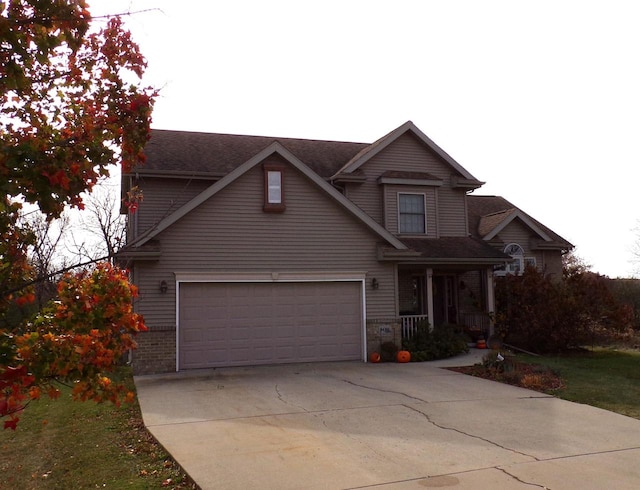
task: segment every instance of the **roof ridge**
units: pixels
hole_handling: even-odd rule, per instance
[[[368,146],[372,143],[338,140],[327,139],[309,138],[300,138],[280,136],[259,135],[251,134],[227,133],[204,131],[181,130],[167,129],[152,128],[151,132],[158,131],[174,133],[195,134],[213,136],[211,135],[245,138],[257,138],[277,140],[302,141],[325,143],[338,143],[362,145]]]

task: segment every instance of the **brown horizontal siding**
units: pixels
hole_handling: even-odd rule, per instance
[[[551,275],[555,278],[560,279],[562,276],[562,256],[560,251],[542,251],[544,252],[539,252],[542,256],[542,261],[544,273]]]
[[[361,169],[367,177],[366,183],[349,186],[348,197],[393,233],[398,233],[397,212],[397,192],[424,192],[427,196],[427,233],[429,237],[446,236],[467,236],[465,192],[451,187],[451,176],[455,171],[415,137],[406,133],[364,164]],[[377,179],[387,171],[397,171],[427,173],[443,181],[444,185],[440,187],[420,186],[389,186],[383,191]],[[380,207],[384,201],[384,210]]]
[[[376,177],[367,176],[367,180],[361,184],[348,184],[346,196],[378,223],[385,227],[383,212],[383,207],[381,186],[377,182]]]
[[[139,178],[138,185],[143,194],[143,199],[135,216],[139,235],[158,223],[202,192],[211,185],[213,181],[164,179],[147,177]]]
[[[448,181],[453,170],[449,165],[441,160],[434,152],[424,145],[414,136],[410,134],[404,134],[386,148],[380,152],[363,165],[361,169],[367,176],[375,174],[376,179],[386,171],[395,171],[428,173],[437,178]]]
[[[532,233],[529,229],[517,220],[514,220],[498,233],[497,238],[503,242],[505,246],[511,243],[516,243],[523,248],[526,256],[530,256],[532,252],[529,244]]]
[[[466,210],[465,191],[454,189],[448,186],[442,186],[438,191],[439,232],[441,237],[464,236],[468,236],[468,231]]]
[[[165,296],[159,293],[160,280],[174,281],[174,272],[198,271],[221,272],[308,271],[364,271],[368,272],[367,311],[368,316],[395,316],[395,296],[392,265],[378,263],[376,259],[376,246],[381,240],[292,167],[287,167],[284,178],[286,206],[284,214],[263,213],[263,173],[261,167],[256,167],[181,219],[158,236],[163,252],[160,261],[139,266],[141,294],[139,309],[151,323],[166,324],[175,320],[175,293],[171,289]],[[374,291],[368,288],[372,277],[378,278],[380,288]]]

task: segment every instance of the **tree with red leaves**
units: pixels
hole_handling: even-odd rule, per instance
[[[57,219],[66,207],[83,208],[82,192],[90,192],[100,177],[108,175],[110,166],[120,164],[125,171],[144,160],[143,150],[150,133],[150,119],[155,92],[139,85],[147,63],[118,16],[100,19],[101,29],[97,29],[84,0],[14,0],[0,3],[0,95],[0,261],[0,417],[6,418],[5,427],[15,429],[20,412],[30,399],[38,398],[43,391],[54,397],[58,394],[54,382],[73,383],[75,398],[118,401],[127,395],[103,374],[114,368],[120,355],[135,346],[134,335],[145,328],[142,318],[134,313],[131,304],[137,290],[128,281],[126,272],[108,264],[98,265],[94,270],[65,275],[58,287],[59,300],[25,321],[23,312],[34,300],[33,283],[36,279],[26,252],[33,237],[19,220],[23,203],[37,206],[48,220]]]

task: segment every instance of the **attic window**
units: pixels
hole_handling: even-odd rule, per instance
[[[284,166],[275,164],[264,164],[264,205],[263,210],[266,212],[282,212],[285,210],[284,189]]]

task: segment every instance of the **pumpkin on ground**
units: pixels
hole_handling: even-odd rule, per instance
[[[369,357],[370,362],[374,363],[378,363],[381,361],[381,357],[379,353],[377,352],[372,352]]]
[[[405,350],[402,350],[397,352],[397,362],[401,363],[405,363],[410,362],[411,356],[410,352]]]

